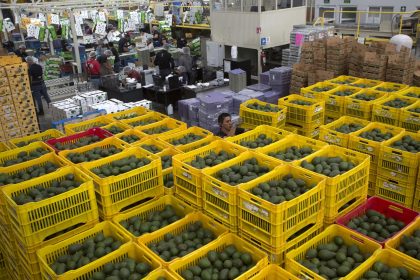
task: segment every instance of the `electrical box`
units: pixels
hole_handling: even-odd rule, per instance
[[[207,64],[207,66],[216,67],[222,67],[223,65],[223,60],[225,56],[225,50],[224,45],[221,44],[213,41],[207,40],[206,43]]]

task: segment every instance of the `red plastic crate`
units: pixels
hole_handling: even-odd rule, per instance
[[[400,232],[405,230],[409,224],[415,220],[418,215],[417,212],[393,202],[377,197],[370,197],[366,202],[347,214],[337,219],[336,223],[349,229],[350,230],[354,231],[346,226],[349,221],[353,218],[358,217],[362,215],[368,210],[374,210],[388,217],[404,222],[406,225]],[[383,248],[386,242],[393,237],[380,242],[358,232],[360,234],[380,244]]]
[[[80,133],[79,133],[68,136],[61,137],[59,138],[55,138],[47,140],[46,143],[47,144],[52,147],[56,153],[60,152],[60,150],[56,149],[55,146],[56,143],[67,143],[76,142],[78,139],[89,136],[97,136],[102,139],[103,139],[114,136],[111,133],[103,129],[99,128],[92,128],[88,130]]]

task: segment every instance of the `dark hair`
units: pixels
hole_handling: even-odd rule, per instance
[[[113,42],[109,42],[108,45],[109,47],[113,47],[114,46]]]
[[[219,125],[222,125],[225,118],[227,117],[231,117],[232,116],[228,113],[221,113],[218,117],[218,121]]]
[[[100,64],[103,64],[107,62],[107,58],[103,55],[102,55],[98,57],[97,60]]]

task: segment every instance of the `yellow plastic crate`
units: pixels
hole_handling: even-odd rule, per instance
[[[114,121],[111,117],[105,116],[100,116],[95,118],[76,123],[67,124],[64,126],[66,134],[70,135],[82,132],[87,130],[91,128],[100,127],[101,127],[105,126],[114,122]]]
[[[402,96],[411,98],[415,98],[419,99],[420,97],[420,87],[410,87],[406,89],[397,93],[397,94]]]
[[[239,251],[249,253],[252,257],[256,265],[236,278],[234,280],[243,280],[248,279],[257,274],[257,273],[268,265],[268,261],[267,256],[264,252],[233,234],[226,234],[218,239],[216,242],[213,242],[201,250],[196,251],[174,263],[169,266],[169,270],[173,272],[177,280],[182,280],[181,274],[183,270],[187,269],[190,267],[198,264],[199,260],[206,256],[209,251],[213,251],[220,252],[230,245],[234,245]]]
[[[414,184],[409,184],[385,177],[381,173],[380,167],[378,170],[379,172],[376,181],[375,196],[377,196],[400,204],[407,208],[411,208],[414,200],[415,192]]]
[[[415,185],[416,181],[420,159],[420,153],[413,153],[405,151],[391,147],[396,141],[401,141],[404,136],[409,136],[416,141],[420,141],[420,135],[415,133],[408,132],[404,132],[391,139],[384,142],[379,154],[378,170],[378,174],[397,181],[406,183],[410,185]]]
[[[249,183],[245,183],[240,186],[238,192],[238,211],[239,231],[244,232],[256,239],[272,247],[283,247],[293,235],[309,225],[322,224],[324,215],[325,197],[325,177],[321,175],[310,174],[307,170],[300,167],[288,165],[278,167],[274,172],[268,173]],[[274,204],[257,196],[250,191],[262,183],[281,180],[284,176],[290,174],[295,178],[303,179],[308,187],[314,185],[314,187],[309,189],[303,194],[289,201],[285,201],[279,204]]]
[[[156,155],[162,153],[164,150],[169,148],[172,147],[172,146],[167,143],[163,141],[158,138],[154,138],[149,136],[147,136],[140,140],[140,141],[136,146],[148,152],[153,154],[152,152],[147,150],[144,146],[148,146],[152,145],[155,146],[161,150],[155,153],[154,154]]]
[[[136,129],[129,129],[121,133],[114,136],[120,139],[126,143],[132,146],[136,146],[141,142],[145,140],[143,139],[148,139],[149,137],[148,135],[141,132]],[[140,139],[136,141],[131,143],[126,142],[120,138],[124,137],[122,136],[129,136],[131,135],[136,136]]]
[[[99,142],[93,143],[89,145],[75,149],[71,150],[67,150],[61,151],[57,154],[70,165],[78,165],[81,163],[74,163],[68,158],[69,154],[84,154],[96,148],[104,149],[108,149],[112,147],[118,148],[122,150],[131,147],[130,145],[125,142],[114,136],[112,137],[106,138],[103,140]]]
[[[250,99],[240,105],[240,110],[239,115],[242,122],[241,125],[242,127],[251,129],[256,127],[260,125],[269,125],[275,127],[280,128],[284,127],[286,120],[287,107],[280,105],[276,105],[264,102],[257,99]],[[248,108],[249,104],[257,104],[261,106],[269,105],[270,107],[274,107],[278,109],[278,112],[266,112],[254,109]]]
[[[352,86],[361,88],[365,89],[369,88],[373,88],[385,82],[382,81],[369,79],[361,79],[355,82],[350,84]]]
[[[178,150],[182,152],[188,152],[196,149],[206,145],[214,139],[213,135],[211,132],[201,128],[193,126],[185,130],[167,135],[164,135],[157,137],[161,140],[169,145],[173,146]],[[193,142],[183,145],[175,145],[172,141],[178,140],[188,135],[188,134],[192,134],[201,136],[203,138]]]
[[[309,98],[323,99],[323,95],[327,93],[328,93],[334,89],[339,86],[339,85],[331,83],[327,81],[323,82],[319,82],[313,85],[303,88],[301,88],[301,95],[306,97]]]
[[[367,120],[371,120],[372,116],[373,105],[380,100],[384,99],[384,98],[388,97],[388,93],[381,92],[370,89],[364,89],[350,96],[345,97],[344,108],[344,113],[345,115],[354,117]],[[376,99],[368,101],[357,99],[361,95],[366,95]]]
[[[41,149],[45,151],[47,151],[47,153],[54,153],[53,149],[43,142],[35,142],[21,148],[17,148],[7,151],[0,153],[0,171],[2,168],[6,161],[13,160],[17,159],[19,154],[20,153],[24,152],[28,153],[38,150],[36,149]],[[30,160],[32,162],[36,163],[36,162],[39,158],[38,156],[38,158]],[[17,165],[16,163],[12,166]]]
[[[134,147],[126,149],[122,152],[112,156],[92,162],[84,163],[79,166],[88,174],[93,178],[96,191],[98,195],[98,204],[101,217],[111,218],[123,210],[133,206],[141,200],[159,196],[163,194],[163,184],[161,160],[158,156],[147,153],[137,148]],[[147,165],[116,176],[111,176],[104,178],[99,177],[90,170],[110,165],[113,161],[125,158],[130,156],[134,156],[138,158],[147,158],[152,161]]]
[[[258,152],[270,156],[270,153],[276,153],[287,150],[288,148],[295,147],[301,148],[305,147],[309,147],[315,151],[319,150],[328,145],[328,144],[323,142],[302,136],[298,135],[292,135],[287,136],[283,139],[270,146],[261,148]],[[277,161],[282,164],[289,162],[284,160],[273,157]],[[303,159],[306,157],[302,158]],[[292,162],[294,161],[289,161]]]
[[[7,207],[7,211],[11,222],[27,246],[33,246],[42,242],[55,233],[81,223],[87,223],[98,220],[98,213],[96,203],[96,199],[92,179],[76,168],[68,166],[64,167],[57,171],[29,181],[24,184],[9,185],[2,188],[2,195]],[[52,181],[57,181],[62,182],[67,174],[74,174],[76,181],[83,182],[79,187],[56,196],[36,202],[20,205],[16,204],[12,198],[22,193],[26,193],[36,186],[41,186],[48,189]]]
[[[286,122],[300,125],[306,124],[310,124],[314,126],[322,124],[324,120],[325,108],[325,101],[322,99],[315,99],[309,98],[295,94],[294,94],[281,98],[278,101],[279,105],[287,106],[287,115]],[[292,102],[300,101],[311,102],[311,105],[299,105]]]
[[[404,84],[388,82],[384,82],[384,83],[378,85],[374,87],[375,90],[383,92],[392,93],[397,93],[408,88],[409,86]]]
[[[281,129],[291,132],[292,134],[296,134],[298,133],[298,129],[294,127],[287,124]]]
[[[150,112],[147,108],[139,106],[138,106],[126,110],[111,114],[107,115],[111,118],[116,121],[121,121],[134,118],[137,117],[142,116]]]
[[[278,141],[291,134],[291,133],[285,130],[265,125],[261,125],[254,128],[254,129],[232,137],[228,137],[224,140],[235,144],[240,145],[242,141],[254,141],[262,134],[266,135],[267,138],[270,138],[274,141],[270,144],[266,146],[266,147]],[[256,148],[257,151],[260,148]],[[244,147],[248,149],[250,148]]]
[[[220,180],[215,178],[214,175],[223,169],[236,165],[242,166],[246,160],[253,158],[257,159],[258,165],[268,167],[269,171],[273,171],[280,164],[270,157],[256,152],[247,151],[234,158],[216,166],[203,170],[202,169],[203,191],[203,209],[222,221],[222,223],[229,227],[236,228],[237,224],[238,208],[237,210],[238,200],[238,188],[244,184],[240,184],[233,186]],[[258,178],[247,182],[248,183],[258,180]]]
[[[173,192],[174,194],[174,183],[173,168],[173,164],[172,162],[172,166],[168,168],[164,169],[163,168],[162,174],[163,172],[163,179],[165,190],[165,194],[168,193],[172,194]],[[178,150],[172,147],[170,147],[157,154],[158,156],[162,158],[164,156],[170,156],[172,157],[180,153]],[[171,175],[173,184],[171,185],[167,185],[167,181],[171,179]]]
[[[140,127],[137,128],[139,131],[147,135],[155,137],[172,134],[178,132],[185,130],[187,127],[186,123],[170,118],[166,118],[163,120],[155,123]],[[165,127],[169,129],[170,130],[160,133],[152,133],[154,132],[150,131],[159,127]]]
[[[348,147],[349,138],[352,133],[347,134],[336,131],[336,129],[340,127],[345,124],[357,124],[361,125],[365,127],[370,123],[369,121],[355,118],[346,116],[343,116],[337,120],[326,125],[322,125],[320,128],[320,135],[319,140],[324,141],[330,144],[332,144],[346,148]]]
[[[419,212],[420,212],[420,183],[418,182],[417,181],[416,189],[414,197],[413,204],[411,208],[416,211]]]
[[[209,245],[215,242],[219,237],[224,235],[228,233],[228,229],[222,225],[216,222],[210,218],[199,212],[195,212],[182,219],[155,232],[143,235],[136,241],[145,251],[159,260],[163,268],[168,268],[170,264],[178,262],[181,258],[179,257],[169,262],[167,262],[162,259],[154,252],[148,247],[152,243],[157,243],[165,239],[165,235],[170,234],[174,236],[182,234],[182,232],[186,231],[190,225],[197,222],[201,222],[203,227],[204,228],[211,231],[214,235],[215,239],[199,248],[195,250],[204,250]],[[186,257],[193,253],[193,252],[185,256]]]
[[[96,236],[97,234],[102,233],[106,238],[111,237],[115,240],[119,240],[123,244],[131,241],[130,237],[128,236],[116,226],[110,222],[105,222],[107,221],[98,224],[93,228],[76,235],[66,240],[53,245],[46,246],[37,251],[37,255],[39,259],[41,274],[43,279],[53,279],[57,280],[72,279],[67,276],[67,272],[60,275],[57,275],[50,266],[62,255],[68,254],[69,246],[76,244],[81,244],[88,239]],[[82,271],[86,266],[74,270],[70,273],[77,273]],[[100,258],[95,261],[90,263],[89,265],[94,265]]]
[[[346,85],[342,86],[339,86],[334,89],[323,95],[323,99],[325,102],[325,114],[336,114],[341,115],[344,113],[345,103],[345,98],[351,95],[357,94],[361,91],[360,88],[359,88]],[[348,93],[346,96],[340,96],[337,94],[343,93],[343,92]]]
[[[73,270],[66,273],[66,279],[79,280],[93,279],[93,275],[95,272],[102,271],[107,263],[115,263],[120,262],[128,258],[134,259],[137,262],[144,262],[148,264],[153,270],[147,276],[142,279],[147,280],[156,280],[156,278],[148,277],[153,272],[162,269],[157,259],[143,251],[137,244],[131,242],[122,246],[118,249],[92,263],[89,264],[79,270]]]
[[[10,149],[9,145],[5,142],[0,142],[0,153],[7,151]]]
[[[173,196],[169,195],[166,195],[159,198],[153,200],[143,205],[137,207],[127,212],[119,214],[113,218],[112,217],[112,222],[118,226],[126,235],[130,236],[131,240],[135,241],[139,238],[130,232],[120,225],[121,222],[126,221],[133,217],[139,217],[144,221],[150,213],[158,211],[162,211],[167,205],[171,205],[178,216],[187,216],[195,211],[194,209],[182,201]]]
[[[413,132],[417,133],[416,132],[420,131],[420,113],[415,113],[417,112],[411,111],[420,108],[420,101],[418,101],[413,104],[407,107],[402,109],[400,113],[399,124],[399,126],[407,130]]]
[[[299,278],[293,275],[279,266],[280,265],[270,264],[265,268],[261,270],[258,274],[251,278],[249,279],[252,280],[299,280]]]
[[[159,121],[163,120],[169,117],[165,115],[157,112],[149,112],[149,113],[136,117],[124,120],[119,121],[127,125],[132,128],[134,128],[139,127],[158,122]]]
[[[325,81],[327,82],[340,85],[348,85],[356,82],[362,79],[359,79],[361,78],[351,76],[341,75],[341,76]]]
[[[393,250],[385,249],[386,250],[381,250],[374,254],[374,256],[370,258],[352,272],[352,279],[361,279],[366,272],[371,269],[375,262],[379,261],[388,266],[393,267],[402,267],[408,270],[409,276],[411,277],[420,276],[420,267],[417,262],[415,262],[411,259],[406,256],[402,256],[398,254]]]
[[[389,97],[381,99],[374,103],[372,111],[372,121],[375,121],[396,126],[399,126],[400,116],[403,108],[395,108],[385,105],[385,103],[398,99],[402,100],[408,103],[407,107],[417,102],[417,99],[414,98],[402,97],[398,95],[394,95]]]
[[[33,142],[41,141],[45,141],[54,138],[59,138],[65,136],[65,135],[58,130],[54,129],[50,129],[43,132],[24,137],[16,138],[9,140],[10,145],[11,143],[11,148],[23,147]]]
[[[158,269],[156,270],[155,270],[148,275],[148,279],[152,280],[156,279],[160,279],[158,278],[161,277],[164,279],[169,280],[176,280],[175,276],[170,271],[163,269]]]
[[[379,129],[383,133],[390,133],[394,136],[388,140],[392,140],[404,132],[404,129],[397,127],[376,122],[372,122],[364,128],[356,132],[351,134],[349,140],[348,144],[348,148],[371,156],[371,164],[377,164],[379,159],[379,152],[385,141],[383,142],[379,142],[363,138],[359,136],[361,133],[371,131],[374,129]]]
[[[360,199],[365,200],[367,195],[369,174],[370,158],[364,154],[337,146],[329,146],[312,154],[305,159],[307,162],[311,162],[316,157],[339,157],[344,160],[352,162],[355,166],[354,168],[341,175],[333,177],[326,177],[326,202],[325,217],[328,219],[334,219],[345,212],[355,208],[356,202],[360,202]],[[300,166],[303,160],[293,163]],[[318,174],[314,172],[308,171],[312,174]]]
[[[295,127],[297,130],[297,134],[308,138],[317,139],[319,138],[320,128],[321,125],[311,126],[305,126],[293,124],[289,123],[288,125]]]
[[[347,245],[356,245],[364,253],[374,253],[380,250],[381,246],[375,242],[343,227],[336,225],[331,225],[320,234],[297,249],[290,252],[286,255],[286,262],[285,269],[300,278],[319,280],[324,280],[324,278],[297,262],[303,260],[307,251],[315,248],[319,245],[333,242],[333,238],[336,236],[340,236]],[[356,271],[366,263],[375,258],[371,256],[360,266],[341,279],[360,279],[354,276]]]
[[[223,140],[216,140],[208,145],[184,154],[179,154],[173,157],[173,169],[175,189],[175,195],[190,204],[194,207],[198,208],[202,208],[202,170],[194,167],[189,164],[194,160],[197,156],[204,157],[208,155],[212,152],[217,153],[224,151],[230,154],[238,155],[247,150],[246,148]]]
[[[121,122],[116,121],[101,127],[103,129],[114,135],[122,133],[127,130],[131,128],[131,127]],[[116,133],[114,134],[109,130],[113,128],[116,129],[120,130]]]

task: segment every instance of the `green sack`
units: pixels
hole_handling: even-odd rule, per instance
[[[0,20],[0,32],[4,31],[3,30],[3,20]]]
[[[123,19],[119,19],[118,22],[118,26],[117,27],[120,32],[123,32],[123,22],[124,24]]]
[[[46,28],[44,27],[40,27],[40,29],[38,39],[39,41],[43,41],[45,40],[45,36]]]
[[[51,25],[47,27],[50,35],[51,40],[53,40],[57,39],[57,36],[56,31],[54,27],[54,26]]]

